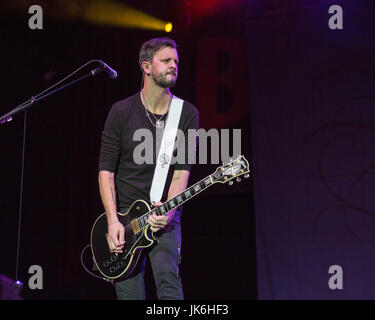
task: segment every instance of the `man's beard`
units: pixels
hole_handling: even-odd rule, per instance
[[[167,78],[166,78],[168,74],[171,74],[171,72],[168,73],[157,77],[153,75],[153,79],[156,84],[163,88],[169,88],[174,87],[176,83],[177,77],[176,73],[172,73],[176,76],[168,81]]]

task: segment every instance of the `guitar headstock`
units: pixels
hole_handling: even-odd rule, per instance
[[[219,182],[222,183],[227,183],[232,186],[235,177],[237,182],[241,181],[240,175],[245,177],[243,178],[249,178],[249,164],[245,157],[241,155],[234,160],[217,168],[215,172],[211,176],[213,183]]]

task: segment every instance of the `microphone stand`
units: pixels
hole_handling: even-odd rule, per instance
[[[89,73],[58,88],[45,94],[40,96],[40,94],[36,97],[34,97],[18,106],[6,114],[0,117],[0,125],[11,121],[13,115],[24,110],[24,127],[23,140],[22,153],[21,176],[19,210],[18,233],[17,247],[16,266],[16,284],[19,293],[22,290],[23,284],[19,279],[18,281],[19,261],[20,244],[21,222],[22,213],[23,191],[24,171],[25,159],[26,132],[27,114],[27,109],[47,97],[57,92],[78,82],[91,76],[95,76],[106,70],[104,65],[93,70]],[[51,87],[51,88],[70,77],[76,72],[88,64],[92,62],[102,62],[99,60],[93,60],[81,67],[66,78],[65,78],[58,83]],[[46,91],[42,91],[44,92],[48,91],[48,88]]]
[[[50,95],[76,83],[88,77],[97,75],[98,74],[104,71],[104,67],[100,67],[95,69],[89,73],[56,89],[52,91],[37,98],[33,97],[28,101],[13,109],[13,110],[6,114],[0,117],[0,124],[3,124],[12,120],[12,115],[13,115],[29,107]]]

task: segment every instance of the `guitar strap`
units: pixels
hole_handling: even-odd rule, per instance
[[[173,96],[171,103],[169,112],[163,134],[157,159],[152,183],[150,191],[150,197],[151,203],[158,202],[161,198],[163,193],[166,180],[173,152],[175,140],[176,137],[184,100],[181,99],[175,96]]]

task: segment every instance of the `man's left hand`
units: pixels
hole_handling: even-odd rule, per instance
[[[169,218],[167,215],[159,216],[155,214],[152,214],[148,219],[148,223],[149,223],[151,227],[150,228],[153,232],[157,232],[158,231],[166,226],[167,226]],[[163,204],[160,202],[158,202],[154,204],[154,207],[157,207]]]

